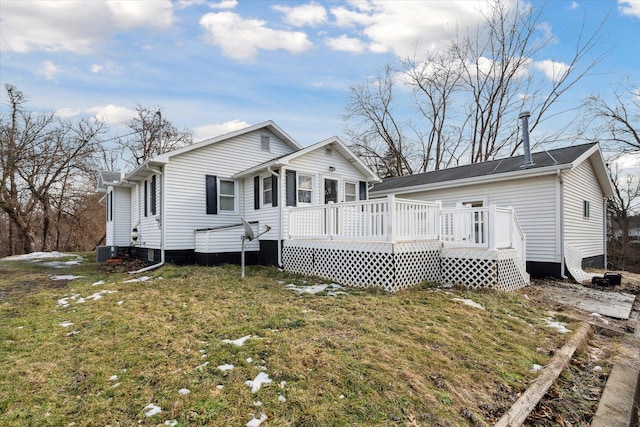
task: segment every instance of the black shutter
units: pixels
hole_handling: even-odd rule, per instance
[[[113,190],[109,192],[107,200],[108,208],[108,221],[112,221],[113,219]]]
[[[254,209],[256,210],[260,209],[260,176],[255,176],[254,179]]]
[[[296,171],[292,170],[286,170],[286,206],[296,206],[297,194],[296,195],[297,189],[297,178]]]
[[[277,208],[278,204],[278,178],[276,175],[272,175],[272,206]],[[279,170],[275,170],[274,173],[279,173]]]
[[[367,182],[363,181],[360,181],[359,184],[359,200],[366,200],[367,198]]]
[[[151,215],[156,215],[157,211],[156,203],[157,203],[156,193],[157,189],[156,179],[156,175],[153,175],[151,180],[150,191],[151,192],[150,207]]]
[[[217,214],[217,203],[218,199],[217,194],[217,176],[206,175],[206,214]]]
[[[145,217],[148,216],[148,182],[146,179],[144,182],[144,215]]]

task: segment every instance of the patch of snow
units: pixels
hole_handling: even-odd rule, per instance
[[[57,281],[60,280],[67,280],[69,281],[85,277],[84,276],[68,275],[52,275],[54,276],[50,276],[51,280]]]
[[[119,301],[118,300],[117,305],[121,305],[125,302],[123,301]]]
[[[24,260],[28,260],[48,258],[56,258],[70,256],[78,256],[73,254],[57,252],[56,250],[52,252],[35,252],[27,254],[19,255],[15,255],[2,258],[0,259],[4,261]]]
[[[112,375],[109,379],[109,381],[114,381],[118,380],[118,375]]]
[[[260,401],[254,401],[253,404],[253,406],[259,407],[263,405],[264,404]]]
[[[336,291],[344,288],[343,286],[333,283],[331,284],[319,284],[304,286],[297,286],[294,284],[289,284],[284,287],[288,289],[299,293],[303,293],[316,294],[322,292],[326,290],[332,291]],[[326,294],[329,295],[329,293]]]
[[[160,413],[161,412],[161,408],[151,403],[150,404],[144,407],[143,410],[147,410],[149,411],[145,412],[145,416],[149,417]]]
[[[188,395],[190,392],[190,390],[186,388],[182,388],[178,390],[178,394],[182,396]]]
[[[66,334],[66,336],[72,336],[77,334],[81,331],[77,330],[73,330],[75,331],[72,331]]]
[[[601,366],[597,365],[593,368],[593,370],[599,372],[600,370],[601,372],[603,368]]]
[[[144,282],[149,280],[152,278],[149,276],[142,276],[142,277],[126,280],[121,283],[129,283],[140,282]]]
[[[265,414],[261,414],[260,418],[255,418],[255,417],[251,420],[244,426],[248,427],[258,427],[268,418]]]
[[[224,388],[224,385],[218,385],[217,384],[216,389],[221,390]]]
[[[100,281],[95,282],[90,286],[97,286],[105,284],[105,281],[104,280],[100,280]]]
[[[70,326],[74,325],[74,323],[69,321],[59,322],[59,326],[66,328]]]
[[[268,384],[272,382],[272,381],[269,377],[265,372],[260,372],[255,378],[254,380],[247,380],[244,384],[252,388],[251,389],[252,393],[255,393],[260,390],[261,386],[264,384]]]
[[[247,363],[252,363],[253,359],[250,357],[249,356],[246,360]]]
[[[567,328],[566,329],[566,324],[561,322],[556,321],[552,321],[549,319],[547,319],[546,322],[547,327],[553,328],[557,330],[560,333],[568,333],[572,331]]]
[[[82,261],[82,259],[76,259],[78,260],[62,261],[54,261],[44,262],[40,263],[40,265],[59,269],[68,268],[75,265],[80,265]],[[33,261],[36,262],[38,261]]]
[[[172,420],[166,420],[164,424],[167,426],[172,427],[176,427],[174,426],[178,425],[178,421],[174,419]]]
[[[279,383],[279,387],[282,389],[284,389],[285,385],[286,385],[286,381],[282,381]]]
[[[593,312],[595,313],[591,313],[590,315],[604,324],[607,325],[609,324],[609,321],[602,316],[601,314],[597,313]]]
[[[86,302],[86,299],[81,297],[82,298],[80,298],[76,300],[76,304],[86,303],[84,302]]]
[[[112,387],[112,388],[116,388],[120,386],[122,384],[120,383],[115,383]]]
[[[339,399],[344,399],[345,397],[345,396],[341,394],[339,397]]]
[[[65,298],[58,299],[58,306],[59,306],[63,308],[68,308],[70,305],[69,301],[69,297],[65,297]]]
[[[279,395],[278,397],[278,401],[281,402],[286,402],[286,398],[283,395]]]
[[[228,371],[230,371],[234,369],[234,365],[228,364],[223,364],[225,365],[221,365],[217,366],[217,369],[223,372]]]
[[[461,302],[466,305],[483,310],[485,310],[485,308],[481,305],[473,301],[474,300],[459,298],[454,298],[451,300]]]
[[[226,339],[222,340],[222,342],[235,345],[238,346],[243,346],[246,340],[247,340],[252,337],[250,336],[252,335],[248,335],[241,338],[234,340]]]
[[[201,370],[209,364],[209,362],[207,361],[200,365],[195,368],[195,370]]]
[[[537,372],[541,370],[543,367],[541,365],[537,364],[533,364],[531,371],[533,372]]]

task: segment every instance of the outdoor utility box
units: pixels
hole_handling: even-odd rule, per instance
[[[621,274],[615,273],[605,273],[604,277],[608,282],[609,286],[619,286],[621,283]]]
[[[117,256],[118,248],[115,246],[98,246],[96,249],[96,262],[106,262],[107,260]]]

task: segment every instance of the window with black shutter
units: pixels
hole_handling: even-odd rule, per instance
[[[145,217],[148,216],[148,182],[146,179],[144,182],[144,215]]]
[[[276,175],[272,175],[272,206],[274,207],[278,206],[278,178]],[[279,174],[279,170],[278,170],[273,171],[277,174],[278,172]]]

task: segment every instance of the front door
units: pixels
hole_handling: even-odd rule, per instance
[[[324,203],[326,204],[330,202],[337,203],[338,199],[338,181],[333,179],[328,179],[324,178]]]

